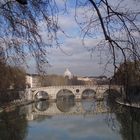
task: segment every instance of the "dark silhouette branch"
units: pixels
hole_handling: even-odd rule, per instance
[[[108,36],[104,25],[103,18],[101,15],[100,11],[96,4],[93,0],[89,0],[96,10],[97,14],[101,24],[101,26],[103,30],[104,35],[106,40],[108,40]]]
[[[23,5],[26,5],[27,4],[27,0],[15,0],[18,2]]]

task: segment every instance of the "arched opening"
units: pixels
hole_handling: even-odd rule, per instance
[[[43,91],[40,91],[36,93],[35,96],[35,100],[48,100],[49,98],[49,96],[47,92]]]
[[[110,99],[115,99],[121,97],[121,92],[120,94],[117,90],[113,89],[109,89],[105,91],[103,95],[105,99],[106,98],[107,100],[107,98]]]
[[[116,99],[121,97],[121,92],[120,94],[117,90],[111,89],[109,89],[105,91],[103,95],[105,104],[110,107],[112,108],[115,104],[116,102],[115,101]]]
[[[75,104],[75,100],[74,102],[75,97],[73,93],[72,92],[72,91],[65,89],[60,90],[57,94],[57,100],[56,104],[58,109],[62,112],[69,112],[71,109],[71,107],[72,109]]]
[[[81,98],[84,99],[94,99],[96,94],[97,93],[93,90],[91,89],[87,89],[83,91],[82,96]]]
[[[35,108],[39,111],[46,111],[49,107],[49,102],[45,101],[37,101],[39,102],[35,102]]]
[[[72,92],[72,91],[65,89],[60,90],[57,94],[57,98],[56,96],[57,101],[65,102],[64,101],[66,102],[73,101],[74,101],[75,97],[73,93]]]

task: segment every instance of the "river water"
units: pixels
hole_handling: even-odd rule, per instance
[[[109,103],[106,101],[84,100],[80,102],[73,102],[75,101],[67,102],[54,102],[42,101],[38,102],[12,110],[8,112],[4,112],[0,114],[0,140],[140,140],[140,110],[129,108],[124,107],[113,103]]]

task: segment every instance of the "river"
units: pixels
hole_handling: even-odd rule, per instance
[[[124,107],[114,103],[109,103],[106,101],[84,100],[80,102],[73,102],[75,101],[67,102],[54,102],[42,101],[38,102],[25,106],[19,107],[12,111],[6,112],[2,112],[0,115],[0,140],[140,140],[140,110]]]

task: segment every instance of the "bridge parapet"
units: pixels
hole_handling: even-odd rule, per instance
[[[32,90],[42,89],[45,88],[46,89],[47,88],[47,89],[54,89],[54,88],[59,88],[59,89],[71,89],[74,88],[75,89],[75,88],[95,88],[96,89],[96,88],[109,88],[109,87],[118,87],[117,85],[111,85],[111,86],[108,85],[93,85],[91,86],[91,85],[70,85],[69,87],[68,85],[64,85],[64,86],[47,86],[47,87],[33,87],[33,88],[31,88]],[[119,87],[120,87],[120,86]]]

